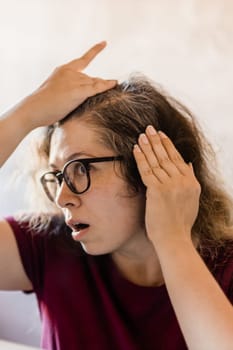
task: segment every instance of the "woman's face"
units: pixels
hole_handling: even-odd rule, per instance
[[[125,180],[119,176],[120,172],[119,161],[111,162],[91,163],[90,172],[91,184],[89,189],[84,193],[79,195],[72,193],[63,180],[55,202],[61,208],[64,214],[66,222],[73,230],[73,239],[80,242],[84,250],[89,254],[96,255],[115,252],[121,250],[125,251],[140,250],[140,246],[139,242],[146,239],[144,223],[145,200],[144,195],[140,194],[133,196],[129,196],[128,186]],[[86,123],[83,117],[80,119],[71,119],[55,130],[52,136],[51,143],[49,162],[53,170],[61,170],[66,162],[70,160],[77,159],[110,156],[116,156],[113,151],[104,146],[98,139],[98,131]],[[87,224],[86,228],[80,229],[77,225],[81,223]]]

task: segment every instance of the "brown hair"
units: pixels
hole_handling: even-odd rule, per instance
[[[145,77],[133,77],[110,90],[87,99],[84,103],[54,126],[48,128],[40,151],[45,157],[49,157],[50,140],[53,130],[61,125],[71,118],[83,118],[98,129],[101,139],[107,147],[124,156],[124,162],[122,162],[122,174],[134,191],[138,191],[144,187],[141,181],[132,152],[133,145],[137,142],[139,134],[144,131],[147,125],[151,124],[158,130],[164,131],[170,138],[186,162],[191,162],[198,180],[201,186],[200,206],[198,215],[192,230],[193,238],[198,239],[199,249],[203,252],[207,246],[212,248],[224,244],[227,238],[233,238],[232,220],[231,216],[232,206],[231,198],[227,194],[221,183],[219,175],[214,171],[216,167],[214,151],[203,135],[197,121],[187,108],[180,103],[163,92]]]

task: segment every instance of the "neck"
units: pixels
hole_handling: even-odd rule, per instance
[[[159,286],[164,284],[164,281],[159,261],[157,255],[153,246],[151,242],[147,239],[143,246],[140,243],[140,249],[137,251],[131,251],[123,249],[117,251],[112,254],[112,258],[121,274],[127,279],[131,282],[137,285],[146,286]]]

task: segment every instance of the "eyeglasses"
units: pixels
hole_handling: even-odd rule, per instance
[[[71,191],[76,194],[81,194],[85,192],[89,189],[91,183],[90,174],[89,169],[90,171],[89,163],[94,163],[116,161],[122,160],[124,156],[114,156],[110,157],[101,157],[91,158],[72,160],[65,164],[62,171],[53,171],[47,172],[41,176],[40,180],[42,184],[43,188],[49,199],[53,202],[55,201],[58,191],[61,185],[63,180]]]

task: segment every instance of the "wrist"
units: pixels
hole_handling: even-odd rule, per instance
[[[177,251],[178,252],[182,250],[191,248],[195,248],[195,244],[193,242],[191,238],[191,234],[190,232],[186,232],[185,231],[183,235],[177,234],[176,235],[173,231],[172,235],[161,237],[155,241],[156,240],[152,241],[153,244],[155,249],[158,254],[163,254],[169,252],[173,252]]]
[[[21,131],[22,135],[25,136],[30,132],[36,128],[40,126],[37,122],[37,119],[35,115],[36,109],[34,105],[33,107],[33,97],[34,96],[30,95],[26,97],[21,101],[11,110],[7,114],[13,121],[19,131]]]
[[[28,134],[34,129],[30,122],[29,117],[29,112],[25,107],[21,101],[20,103],[15,106],[4,114],[1,119],[1,127],[2,131],[5,130],[5,136],[7,135],[10,139],[14,138],[17,142],[19,142]]]

